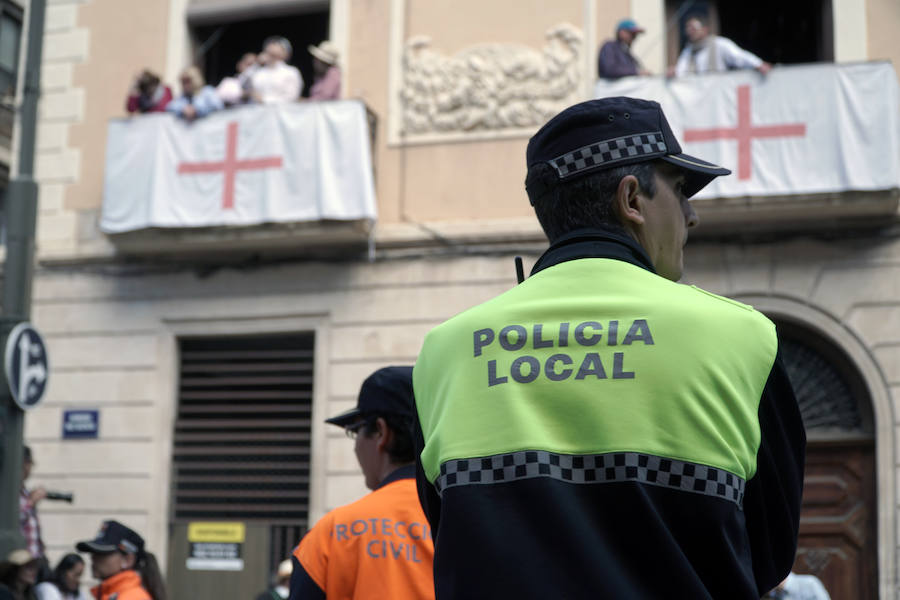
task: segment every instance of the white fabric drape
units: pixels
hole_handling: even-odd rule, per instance
[[[152,227],[168,228],[197,227],[325,220],[376,220],[376,209],[368,127],[364,105],[357,100],[243,107],[218,112],[191,124],[162,113],[109,122],[101,229],[106,233],[118,233]]]
[[[765,77],[750,70],[670,79],[629,77],[616,81],[598,81],[594,97],[628,96],[659,101],[684,152],[729,168],[734,174],[716,179],[696,197],[701,198],[757,196],[881,190],[900,188],[900,96],[896,74],[890,62],[876,62],[844,65],[822,64],[775,68]]]

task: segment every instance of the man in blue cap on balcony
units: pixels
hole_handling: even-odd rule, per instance
[[[642,68],[640,61],[631,53],[631,47],[637,36],[645,31],[631,18],[622,20],[618,23],[615,34],[617,39],[607,41],[601,48],[598,57],[598,74],[599,78],[615,79],[628,76],[641,75],[649,75],[649,72]]]
[[[774,323],[753,308],[677,282],[683,273],[683,247],[698,219],[689,199],[727,170],[683,152],[657,102],[620,97],[592,100],[568,108],[545,124],[528,143],[526,191],[551,245],[521,284],[433,329],[425,339],[413,372],[419,428],[416,435],[419,495],[435,536],[434,576],[438,600],[482,598],[669,598],[757,600],[789,574],[796,550],[806,436],[792,388],[781,361]]]

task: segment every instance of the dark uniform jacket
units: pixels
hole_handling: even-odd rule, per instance
[[[602,47],[598,54],[598,77],[603,78],[614,79],[629,76],[638,75],[641,66],[637,59],[632,55],[628,46],[616,40],[612,40],[606,42]]]
[[[430,331],[414,370],[414,385],[419,419],[417,435],[419,495],[435,536],[435,585],[438,599],[509,598],[686,598],[757,599],[789,573],[796,550],[806,437],[794,395],[779,355],[773,323],[749,306],[658,277],[644,251],[628,238],[610,232],[584,231],[566,237],[543,254],[526,282]]]

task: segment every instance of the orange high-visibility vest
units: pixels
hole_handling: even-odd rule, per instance
[[[349,599],[433,599],[433,545],[429,526],[418,499],[415,479],[407,477],[387,483],[354,503],[336,509],[327,514],[306,534],[293,554],[310,577],[325,593],[328,600]]]
[[[104,580],[97,586],[91,590],[94,597],[100,600],[140,600],[151,600],[150,594],[142,587],[141,578],[137,571],[128,569],[112,576]]]

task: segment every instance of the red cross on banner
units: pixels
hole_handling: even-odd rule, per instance
[[[227,125],[225,160],[214,162],[187,162],[179,163],[177,169],[178,174],[216,173],[221,171],[224,175],[223,198],[223,210],[234,209],[234,198],[235,178],[238,171],[247,170],[260,170],[268,168],[282,168],[282,157],[267,157],[237,160],[238,122],[232,122]]]
[[[751,121],[751,91],[749,85],[742,85],[737,87],[738,113],[738,122],[736,126],[731,128],[689,129],[684,130],[684,142],[698,142],[722,139],[735,139],[738,143],[738,180],[750,180],[752,172],[752,153],[751,143],[754,138],[769,138],[806,136],[806,125],[802,123],[754,126]]]

